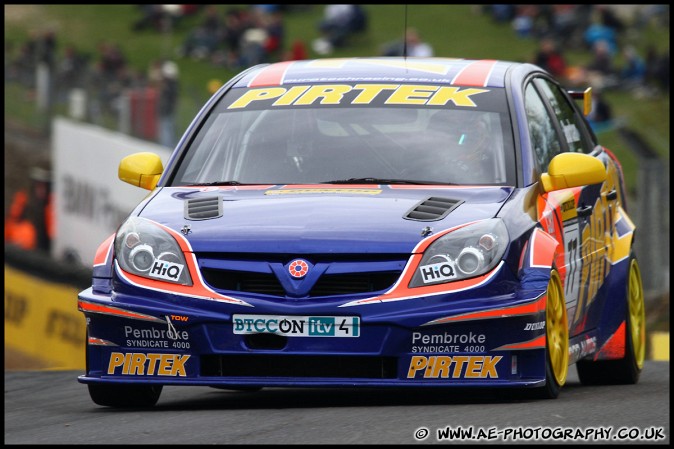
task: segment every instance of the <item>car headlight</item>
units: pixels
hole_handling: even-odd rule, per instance
[[[127,220],[119,229],[115,239],[115,252],[118,263],[123,270],[133,274],[151,279],[186,285],[193,285],[183,253],[175,239],[166,231],[155,224],[141,218],[133,217]]]
[[[484,274],[496,266],[503,256],[509,241],[507,230],[501,219],[494,218],[469,225],[447,234],[437,239],[426,249],[409,286],[416,287],[451,282]]]

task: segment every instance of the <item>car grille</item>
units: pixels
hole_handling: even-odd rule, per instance
[[[217,289],[232,291],[263,294],[277,296],[285,296],[285,291],[274,274],[247,272],[202,268],[201,272],[206,282],[213,287]]]
[[[399,278],[407,261],[402,257],[373,259],[356,262],[352,259],[348,260],[312,258],[312,263],[320,263],[322,268],[314,268],[324,273],[317,278],[289,281],[289,276],[285,279],[279,279],[278,272],[282,277],[287,271],[284,267],[291,259],[281,261],[263,257],[242,260],[217,258],[211,255],[197,255],[200,262],[200,271],[205,282],[214,289],[223,291],[266,295],[278,297],[309,298],[343,295],[366,294],[388,290]],[[298,289],[300,282],[304,284]]]
[[[383,273],[354,273],[339,275],[325,275],[321,277],[311,290],[308,296],[315,297],[367,293],[383,290],[393,285],[400,275],[400,272],[385,272]],[[286,295],[286,291],[274,274],[233,271],[213,269],[201,269],[204,280],[211,286],[217,289],[240,292],[262,294],[282,297]]]
[[[258,377],[333,378],[394,379],[397,375],[397,357],[347,356],[342,355],[334,356],[276,355],[257,355],[213,355],[201,356],[201,376],[224,377]]]

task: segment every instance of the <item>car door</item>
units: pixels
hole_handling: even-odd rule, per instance
[[[607,242],[611,235],[614,209],[611,204],[615,196],[615,176],[611,176],[605,183],[558,190],[543,195],[539,215],[543,226],[552,230],[564,246],[564,259],[560,273],[563,277],[571,337],[596,327],[600,309],[603,301],[601,288],[610,268],[607,256]],[[559,85],[544,77],[532,79],[526,91],[527,111],[538,109],[538,123],[546,122],[548,141],[533,145],[541,172],[547,171],[547,166],[552,157],[561,152],[580,152],[594,155],[603,161],[608,170],[611,166],[606,155],[587,126],[585,121],[571,99]],[[530,125],[530,134],[534,143],[538,140]]]

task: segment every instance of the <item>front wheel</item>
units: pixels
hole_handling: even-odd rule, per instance
[[[629,271],[627,281],[627,308],[625,338],[625,353],[623,358],[616,360],[602,360],[598,361],[586,360],[577,361],[577,370],[581,383],[588,385],[613,384],[636,384],[643,368],[646,350],[645,304],[640,269],[636,258],[632,253],[629,263]]]
[[[533,393],[536,398],[545,399],[557,399],[562,386],[566,383],[568,369],[569,332],[565,301],[560,277],[556,269],[552,269],[547,289],[546,314],[546,386],[536,388]]]
[[[160,396],[163,386],[161,385],[141,385],[131,384],[127,385],[93,384],[88,384],[90,396],[94,403],[103,406],[126,408],[153,407],[156,404]]]

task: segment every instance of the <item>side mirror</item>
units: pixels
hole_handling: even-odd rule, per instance
[[[121,160],[118,170],[118,175],[119,179],[129,184],[149,190],[153,190],[158,182],[160,177],[163,172],[163,165],[159,156],[153,153],[147,152],[131,154]]]
[[[603,183],[607,177],[606,169],[601,161],[595,157],[580,153],[561,153],[552,159],[548,167],[548,172],[541,175],[541,182],[545,192],[567,188]]]

